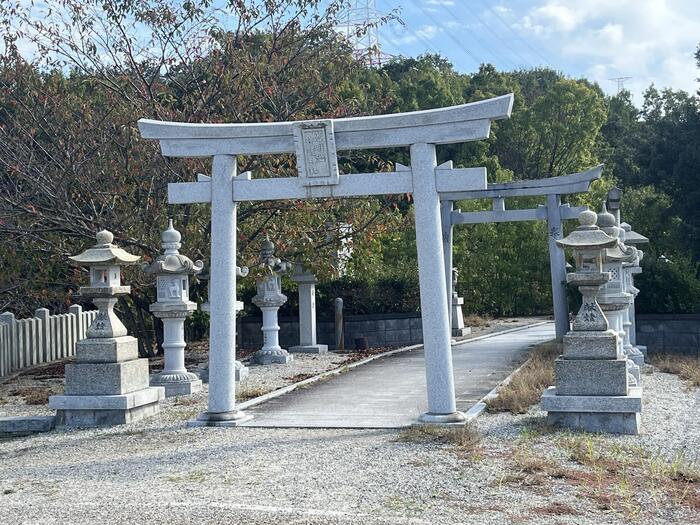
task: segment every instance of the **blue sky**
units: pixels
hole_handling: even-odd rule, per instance
[[[377,10],[386,13],[398,8],[405,27],[393,20],[379,29],[379,39],[383,52],[413,56],[426,52],[438,52],[450,60],[461,73],[474,71],[480,62],[489,62],[504,70],[541,65],[546,65],[575,77],[585,77],[598,82],[607,93],[615,93],[618,85],[609,79],[615,77],[633,77],[623,83],[632,92],[636,104],[640,104],[642,92],[653,82],[657,87],[669,87],[695,92],[700,85],[695,79],[700,75],[692,56],[700,40],[700,0],[528,0],[506,1],[471,0],[375,0]]]

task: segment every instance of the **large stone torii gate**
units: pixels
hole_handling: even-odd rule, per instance
[[[441,205],[443,236],[444,264],[446,273],[448,301],[452,294],[453,238],[453,225],[546,220],[548,228],[548,245],[556,338],[560,341],[569,330],[569,313],[566,295],[566,263],[564,251],[555,241],[563,237],[562,220],[575,219],[588,207],[573,207],[561,203],[561,195],[585,192],[589,190],[591,183],[601,177],[603,166],[602,164],[583,172],[551,178],[488,184],[486,190],[465,191],[441,194]],[[546,203],[533,209],[506,209],[504,198],[531,196],[546,197]],[[454,209],[454,201],[465,199],[492,199],[492,210],[486,211],[463,212]]]
[[[235,426],[250,417],[235,408],[235,396],[236,207],[238,202],[286,199],[339,198],[405,193],[413,193],[426,373],[428,410],[419,420],[428,423],[464,423],[464,415],[456,409],[450,338],[449,304],[447,300],[441,229],[440,196],[458,192],[487,189],[486,169],[482,167],[455,169],[437,165],[435,145],[466,142],[488,138],[492,121],[509,117],[512,109],[513,94],[459,106],[416,112],[342,119],[256,124],[195,124],[139,120],[139,128],[144,138],[160,140],[162,155],[172,157],[213,157],[211,177],[200,176],[198,182],[169,184],[170,204],[211,203],[211,298],[208,410],[190,424],[200,426]],[[338,174],[336,150],[410,147],[410,167],[391,173]],[[238,174],[236,155],[286,154],[295,152],[299,177],[252,179],[250,173]]]

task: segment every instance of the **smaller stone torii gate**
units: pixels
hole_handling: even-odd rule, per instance
[[[561,203],[561,195],[585,192],[589,190],[591,183],[601,177],[603,166],[602,164],[583,172],[563,176],[533,180],[527,180],[488,184],[487,190],[464,191],[441,194],[441,205],[444,263],[446,275],[448,299],[452,294],[453,240],[453,229],[454,225],[541,220],[546,220],[548,225],[548,243],[556,337],[559,341],[569,330],[569,314],[566,293],[566,263],[564,250],[556,244],[556,240],[563,237],[562,220],[575,219],[588,207],[573,207]],[[505,209],[505,198],[520,197],[535,196],[546,197],[546,203],[534,209]],[[463,212],[454,209],[454,201],[466,199],[492,199],[492,210],[486,211]],[[448,169],[453,168],[450,162],[443,166]]]
[[[211,203],[211,296],[208,412],[199,415],[193,425],[234,426],[248,418],[235,405],[236,208],[238,202],[250,201],[358,197],[373,195],[413,193],[427,389],[428,412],[420,417],[421,421],[431,423],[464,423],[465,417],[456,407],[450,340],[449,305],[445,294],[446,280],[443,268],[441,233],[440,196],[463,191],[486,189],[486,168],[453,169],[436,166],[436,145],[488,139],[492,121],[510,117],[514,96],[510,94],[484,101],[445,108],[407,113],[329,120],[252,124],[193,124],[139,120],[139,128],[144,138],[160,140],[162,155],[172,157],[212,157],[212,176],[199,176],[198,182],[169,184],[170,204]],[[411,166],[389,173],[339,174],[336,150],[352,150],[409,146]],[[237,155],[290,154],[296,154],[298,177],[252,179],[250,173],[237,174]]]

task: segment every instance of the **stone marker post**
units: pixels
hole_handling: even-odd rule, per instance
[[[261,265],[268,274],[257,283],[257,294],[252,298],[252,302],[261,309],[263,316],[262,322],[263,346],[253,357],[254,362],[260,364],[285,364],[291,362],[294,358],[286,350],[280,347],[279,340],[278,309],[286,302],[287,298],[281,291],[281,275],[291,269],[291,264],[283,261],[274,256],[275,245],[267,238],[262,245],[260,257]]]
[[[547,389],[541,399],[541,407],[548,412],[548,421],[555,425],[592,432],[607,432],[629,434],[638,434],[640,425],[641,399],[641,388],[628,386],[628,361],[621,350],[620,340],[616,332],[609,329],[608,321],[596,299],[597,291],[610,280],[610,274],[603,271],[604,250],[616,246],[619,240],[609,236],[596,225],[597,215],[591,211],[583,211],[579,218],[580,226],[566,237],[557,241],[561,247],[573,248],[576,264],[576,272],[567,274],[567,282],[578,287],[583,297],[582,305],[573,323],[573,329],[563,337],[563,355],[555,361],[556,385]]]
[[[65,394],[49,397],[49,406],[57,410],[57,423],[70,427],[90,427],[129,423],[157,413],[159,409],[159,401],[164,398],[164,389],[160,387],[149,387],[148,359],[138,358],[137,339],[128,335],[126,329],[114,311],[119,296],[127,295],[131,288],[121,284],[120,266],[136,264],[140,257],[132,255],[112,244],[113,234],[105,230],[97,233],[95,246],[69,259],[73,262],[89,268],[90,284],[79,289],[81,296],[91,298],[98,309],[98,313],[87,331],[87,338],[77,342],[75,363],[65,365]]]
[[[151,264],[145,266],[145,271],[156,276],[157,283],[157,301],[150,305],[150,311],[163,322],[163,334],[164,368],[161,373],[153,375],[150,380],[151,386],[164,386],[166,397],[192,394],[201,390],[203,384],[196,374],[186,371],[184,352],[186,345],[184,334],[184,321],[197,307],[196,303],[189,300],[189,276],[201,272],[203,268],[203,261],[194,261],[179,253],[181,235],[173,226],[172,218],[167,228],[161,236],[164,253],[156,258]]]
[[[241,381],[247,378],[249,374],[249,369],[241,361],[237,360],[235,362],[235,381]],[[208,270],[203,270],[198,276],[199,279],[207,281],[207,297],[211,297],[211,282],[209,272]],[[209,378],[209,364],[207,363],[204,367],[200,368],[199,373],[203,381],[208,382]],[[246,277],[249,273],[249,267],[236,267],[236,277]],[[237,317],[238,313],[244,309],[244,303],[236,299],[234,312],[234,316]],[[210,303],[209,300],[201,305],[201,311],[210,312]]]
[[[301,264],[295,264],[291,279],[298,284],[299,308],[299,324],[300,344],[289,349],[290,352],[309,353],[325,353],[328,349],[327,345],[317,344],[316,323],[315,285],[318,281],[312,273],[306,272]]]
[[[344,342],[344,314],[343,310],[344,304],[342,298],[336,298],[334,302],[334,319],[335,341],[335,351],[345,351]]]
[[[465,327],[462,306],[464,303],[464,299],[458,295],[457,287],[458,275],[459,273],[457,268],[452,268],[452,275],[451,284],[452,288],[451,299],[451,321],[452,337],[462,337],[471,333],[471,327]]]

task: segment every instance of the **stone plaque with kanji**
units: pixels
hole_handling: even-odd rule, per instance
[[[320,121],[298,123],[294,125],[294,139],[296,151],[298,173],[304,186],[322,186],[339,184],[339,175],[332,119]]]

